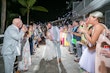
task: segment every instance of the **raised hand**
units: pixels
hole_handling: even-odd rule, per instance
[[[26,25],[22,25],[24,26],[20,29],[24,32],[28,31],[27,30],[27,29]]]

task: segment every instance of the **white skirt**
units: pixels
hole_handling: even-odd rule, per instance
[[[86,48],[83,53],[79,62],[80,67],[87,71],[87,72],[91,73],[95,73],[95,52],[93,52],[89,51],[87,47]]]
[[[42,56],[45,61],[49,61],[54,59],[57,55],[56,52],[56,48],[54,47],[54,43],[48,39],[46,39],[46,46],[44,47],[43,54]]]

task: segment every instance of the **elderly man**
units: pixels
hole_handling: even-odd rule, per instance
[[[11,24],[6,30],[4,34],[4,38],[3,45],[1,53],[3,56],[4,63],[5,67],[5,73],[13,73],[13,70],[14,62],[16,58],[16,56],[19,56],[20,54],[21,47],[20,49],[21,45],[20,47],[20,40],[24,35],[24,34],[26,31],[27,30],[25,26],[23,25],[21,24],[23,24],[21,19],[19,18],[14,18],[12,22],[12,26]]]

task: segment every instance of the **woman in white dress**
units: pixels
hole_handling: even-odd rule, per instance
[[[90,73],[94,73],[95,71],[95,51],[93,50],[89,50],[89,48],[87,46],[87,42],[90,42],[86,39],[84,34],[81,36],[84,37],[82,39],[83,45],[82,43],[82,48],[83,50],[81,58],[79,62],[80,67],[84,69],[85,70]],[[87,28],[89,32],[89,35],[91,31],[92,33],[93,28],[90,28],[93,26],[87,26]],[[91,35],[92,35],[92,34],[91,33]],[[91,43],[89,43],[89,44],[90,44]]]
[[[96,70],[95,65],[95,56],[97,55],[95,55],[97,48],[96,47],[99,36],[102,32],[104,28],[102,25],[101,20],[103,17],[103,13],[98,11],[91,13],[88,18],[86,22],[88,24],[92,24],[93,28],[91,34],[92,35],[88,34],[88,32],[87,28],[80,29],[80,33],[81,31],[85,36],[86,40],[88,41],[87,45],[87,49],[85,49],[82,55],[82,57],[80,61],[80,66],[88,72],[86,73],[95,73],[95,68]]]
[[[46,41],[45,39],[46,45],[43,51],[43,56],[42,56],[45,61],[49,61],[54,59],[55,57],[56,59],[57,54],[56,53],[56,49],[54,48],[54,44],[52,40],[52,37],[49,30],[48,31],[46,27],[45,34]]]

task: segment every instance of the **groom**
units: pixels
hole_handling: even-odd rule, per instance
[[[47,24],[47,27],[50,31],[52,38],[53,44],[54,42],[54,47],[56,48],[57,52],[57,59],[60,64],[61,60],[61,56],[60,43],[60,35],[59,28],[56,26],[52,26],[52,25],[49,21]]]

